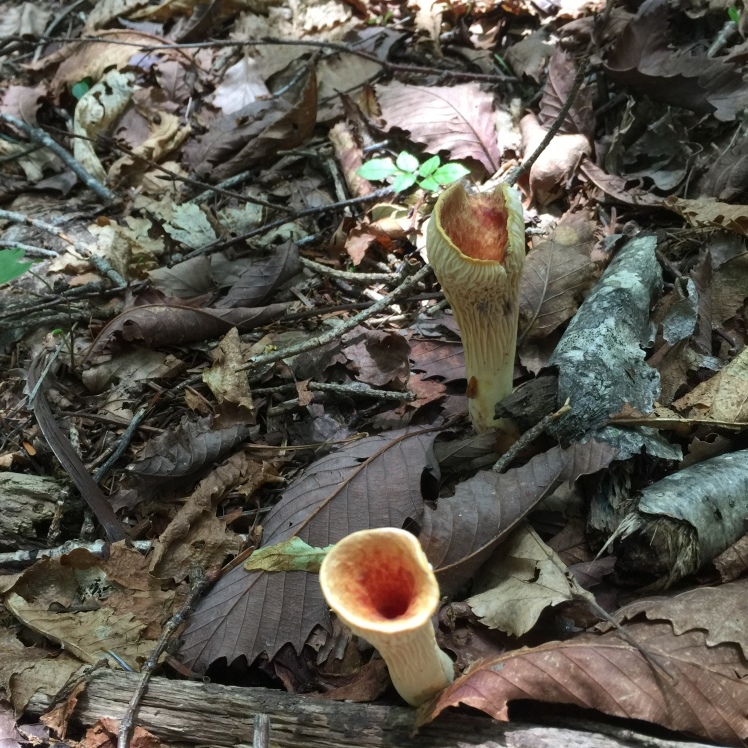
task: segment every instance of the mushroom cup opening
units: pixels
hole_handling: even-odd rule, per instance
[[[462,185],[458,184],[444,194],[438,217],[440,227],[457,251],[473,260],[503,263],[506,253],[509,239],[507,224],[507,207],[503,193],[498,189],[493,193],[468,195]]]
[[[384,529],[379,533],[370,532],[366,535],[355,533],[339,542],[326,558],[320,571],[320,580],[327,599],[332,608],[351,626],[384,632],[408,631],[417,628],[430,618],[439,602],[439,590],[416,538],[405,531],[397,530],[388,532]]]

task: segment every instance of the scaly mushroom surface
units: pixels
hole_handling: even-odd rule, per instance
[[[428,259],[451,307],[460,330],[464,347],[470,418],[477,432],[503,424],[495,418],[495,406],[512,391],[519,307],[518,302],[519,285],[525,254],[523,210],[518,193],[508,184],[500,182],[492,192],[469,194],[459,182],[439,196],[427,229],[427,247]]]
[[[452,661],[437,645],[431,618],[439,603],[439,587],[430,565],[417,538],[408,532],[397,528],[377,528],[353,533],[338,542],[325,558],[320,568],[320,583],[327,602],[340,619],[357,635],[367,641],[379,651],[387,666],[394,686],[406,702],[415,707],[451,683],[454,676]]]

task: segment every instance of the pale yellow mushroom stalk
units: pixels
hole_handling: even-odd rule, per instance
[[[393,684],[405,701],[415,707],[448,686],[454,678],[452,660],[437,646],[431,618],[439,603],[439,587],[430,565],[417,538],[408,532],[397,528],[378,528],[353,533],[338,542],[325,558],[320,568],[320,583],[326,600],[341,621],[378,650],[387,665]]]
[[[500,183],[492,192],[467,194],[462,184],[453,185],[438,198],[427,229],[427,245],[428,259],[451,307],[460,329],[464,347],[470,418],[476,431],[502,425],[495,417],[495,406],[512,391],[518,320],[518,293],[525,252],[523,209],[517,192],[506,183]]]

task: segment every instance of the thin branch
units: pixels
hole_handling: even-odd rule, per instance
[[[277,361],[287,357],[292,356],[321,347],[337,339],[346,332],[354,328],[370,317],[385,309],[396,300],[408,292],[431,273],[430,265],[425,265],[413,275],[405,279],[399,286],[366,309],[325,333],[301,343],[269,353],[252,357],[241,369],[254,369]]]
[[[45,147],[51,151],[62,160],[65,165],[74,172],[89,189],[107,203],[113,203],[117,196],[102,184],[94,177],[70,154],[49,135],[41,129],[33,127],[25,122],[9,114],[0,112],[0,119],[22,131],[35,143]]]
[[[359,273],[339,270],[317,262],[301,257],[300,260],[302,264],[309,269],[327,276],[355,282],[391,282],[397,280],[401,277],[401,273]]]
[[[70,245],[80,254],[91,261],[96,268],[112,280],[117,287],[123,288],[127,286],[127,282],[106,260],[92,252],[89,248],[67,235],[64,231],[53,225],[30,217],[24,214],[4,210],[0,210],[0,220],[8,220],[12,222],[28,225],[55,235]]]
[[[471,80],[495,83],[500,82],[518,82],[517,77],[500,74],[477,73],[427,66],[423,66],[395,63],[380,59],[376,54],[341,43],[320,41],[282,39],[269,37],[253,40],[230,41],[226,40],[218,41],[147,45],[138,43],[99,37],[72,38],[68,37],[40,38],[36,44],[47,44],[53,42],[87,42],[124,45],[134,47],[145,53],[155,51],[226,47],[245,47],[267,45],[290,46],[303,46],[350,54],[378,64],[388,73],[403,73],[429,75],[437,75],[458,80]]]
[[[572,85],[561,109],[542,141],[529,158],[525,159],[521,164],[510,171],[505,180],[509,185],[514,185],[523,174],[530,169],[558,132],[563,124],[566,117],[571,108],[582,85],[590,57],[585,57],[580,63]]]
[[[162,655],[175,632],[184,622],[189,611],[203,591],[217,579],[218,574],[207,574],[194,586],[181,608],[167,622],[155,647],[141,668],[139,683],[120,722],[117,748],[128,748],[138,709],[150,681]]]
[[[570,410],[570,406],[566,403],[558,410],[545,416],[536,424],[519,437],[519,438],[495,464],[492,468],[494,472],[499,473],[503,472],[513,461],[521,451],[527,447],[546,430],[551,423]]]
[[[357,205],[391,195],[392,188],[384,188],[363,196],[357,197],[331,204],[301,210],[265,225],[228,240],[220,240],[199,248],[185,255],[180,259],[184,260],[220,251],[235,245],[243,244],[246,240],[269,231],[299,218],[323,214],[329,212],[352,205]]]

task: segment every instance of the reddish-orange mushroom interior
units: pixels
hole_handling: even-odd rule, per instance
[[[415,598],[415,581],[412,573],[397,562],[397,557],[391,562],[379,555],[373,563],[369,563],[357,576],[357,601],[360,606],[359,613],[366,611],[367,617],[394,620],[407,614]]]
[[[440,225],[452,243],[465,255],[474,259],[503,262],[505,256],[508,239],[506,210],[503,199],[499,198],[500,206],[496,206],[497,198],[489,194],[477,194],[468,196],[463,192],[454,190],[447,197],[440,213]]]

